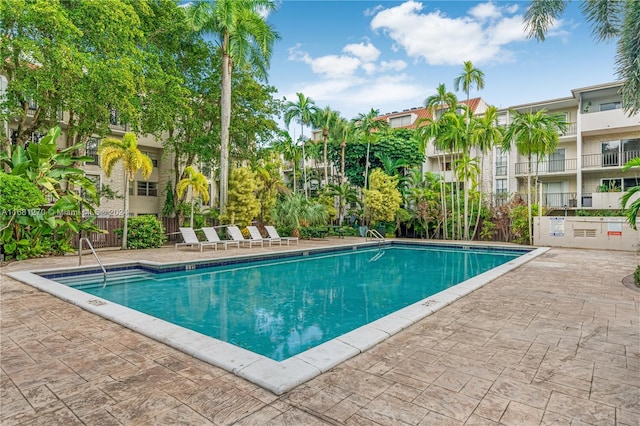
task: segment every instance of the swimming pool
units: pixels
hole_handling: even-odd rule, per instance
[[[252,259],[226,259],[222,261],[161,265],[150,262],[108,266],[109,278],[104,284],[93,268],[59,271],[41,271],[31,278],[31,284],[140,332],[235,373],[279,394],[372,346],[436,310],[531,258],[536,251],[437,245],[387,243],[382,246],[367,244],[349,245],[338,251],[331,249],[281,252]],[[25,277],[13,276],[25,282]]]

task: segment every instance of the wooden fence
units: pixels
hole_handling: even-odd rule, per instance
[[[122,218],[96,218],[95,223],[97,227],[107,232],[105,233],[90,233],[88,237],[94,248],[117,247],[122,246],[121,237],[114,232],[114,231],[122,228]],[[177,218],[165,217],[161,217],[161,221],[165,230],[165,234],[168,242],[174,242],[180,238],[178,228],[179,226]],[[79,235],[72,240],[72,247],[78,247]]]

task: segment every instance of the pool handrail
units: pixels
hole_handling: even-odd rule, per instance
[[[79,255],[79,266],[83,265],[82,264],[82,251],[83,241],[86,241],[90,249],[101,268],[103,273],[103,276],[106,280],[106,270],[103,264],[99,258],[90,241],[87,237],[84,237],[79,239],[79,247],[78,251]]]

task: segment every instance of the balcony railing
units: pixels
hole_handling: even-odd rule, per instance
[[[633,158],[640,157],[640,151],[626,151],[621,153],[617,152],[598,154],[586,154],[582,156],[583,168],[591,168],[614,167],[621,167]]]
[[[577,123],[575,122],[571,122],[570,124],[569,122],[565,132],[559,132],[560,136],[567,136],[576,135],[577,133]]]
[[[540,174],[559,173],[569,171],[575,171],[577,168],[577,159],[554,160],[542,161],[536,165],[536,162],[530,162],[530,169],[527,167],[529,163],[527,162],[516,163],[515,168],[515,175],[526,175],[529,169],[532,175],[536,174],[536,166],[537,168],[537,173]]]

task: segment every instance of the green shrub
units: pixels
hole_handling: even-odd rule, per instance
[[[640,265],[638,265],[634,273],[634,281],[637,286],[640,286]]]
[[[157,248],[162,246],[166,240],[165,231],[162,223],[153,216],[149,215],[143,215],[130,218],[128,221],[127,244],[127,248],[132,249]],[[122,234],[122,229],[114,231],[120,235]]]

